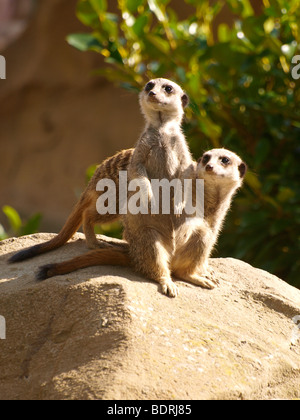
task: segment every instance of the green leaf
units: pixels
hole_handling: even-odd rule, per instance
[[[257,176],[255,173],[248,171],[246,177],[246,183],[255,191],[260,191],[262,187],[262,185]]]
[[[92,6],[97,13],[100,14],[106,11],[107,9],[107,1],[105,0],[89,0]]]
[[[237,0],[227,0],[228,5],[233,12],[239,15],[241,15],[243,11],[243,5],[241,1]]]
[[[89,166],[87,170],[86,171],[86,182],[88,183],[90,181],[94,174],[96,170],[99,165],[95,164],[90,166]]]
[[[103,47],[99,41],[91,34],[88,34],[85,33],[81,34],[74,34],[68,35],[66,39],[69,44],[70,45],[81,51],[86,51],[94,49],[99,49],[99,50],[103,49]]]
[[[295,197],[296,194],[295,191],[294,191],[287,187],[281,187],[279,192],[277,196],[277,200],[282,203],[284,203]]]
[[[251,4],[249,0],[240,0],[243,5],[243,9],[242,16],[245,17],[252,16],[254,15],[254,11]]]
[[[258,166],[262,164],[263,162],[267,160],[269,156],[271,151],[271,147],[270,143],[267,139],[263,138],[258,142],[258,143],[256,147],[255,160],[256,165]]]
[[[156,15],[157,19],[161,22],[166,22],[167,18],[165,14],[163,12],[161,8],[160,8],[157,0],[147,0],[148,2],[149,7],[152,12]]]
[[[147,37],[147,38],[157,49],[165,54],[168,54],[170,50],[170,46],[169,42],[165,40],[161,37],[152,34],[148,34]]]
[[[80,21],[87,26],[92,26],[90,27],[94,28],[98,27],[100,22],[99,20],[99,16],[98,14],[88,0],[80,0],[77,6],[77,16]]]
[[[129,12],[133,14],[137,12],[138,8],[144,4],[144,0],[126,0],[125,3],[126,7]]]
[[[8,237],[7,233],[6,233],[4,228],[2,224],[0,224],[0,241],[1,241],[8,238]]]
[[[219,41],[225,43],[230,41],[231,39],[231,30],[227,24],[223,23],[219,25],[218,30],[218,37]]]
[[[9,223],[14,232],[18,232],[21,228],[22,226],[22,222],[19,213],[13,208],[7,205],[2,208],[2,209],[9,221]]]
[[[132,27],[133,31],[138,38],[140,38],[143,36],[145,29],[145,28],[148,23],[149,18],[146,14],[139,16]]]
[[[22,227],[21,232],[21,236],[23,236],[31,234],[38,232],[42,217],[43,216],[39,213],[30,218],[29,221]]]
[[[101,25],[106,37],[107,38],[114,41],[116,40],[118,33],[118,21],[116,15],[108,13],[106,15],[105,13],[105,18],[102,23]]]

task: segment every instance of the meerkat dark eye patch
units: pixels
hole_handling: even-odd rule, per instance
[[[232,162],[231,161],[228,157],[222,157],[221,160],[222,164],[227,165],[228,165]]]
[[[150,82],[146,85],[145,90],[146,92],[150,92],[155,86],[156,85],[152,82]]]
[[[201,161],[202,164],[205,165],[210,161],[211,157],[212,156],[207,154],[203,156],[199,161]]]
[[[239,167],[238,168],[240,173],[240,177],[243,178],[245,176],[248,169],[247,165],[243,162],[239,165]]]
[[[183,108],[186,108],[189,104],[189,98],[187,94],[184,94],[181,99],[182,100],[182,104]]]
[[[165,87],[164,85],[164,90],[169,94],[173,93],[174,91],[173,87],[170,85],[166,85]]]

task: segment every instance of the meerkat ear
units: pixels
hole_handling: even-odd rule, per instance
[[[240,173],[240,177],[243,178],[244,178],[245,175],[248,169],[247,165],[243,162],[239,165],[239,167],[238,168]]]
[[[186,108],[189,104],[189,98],[187,94],[184,94],[181,99],[182,100],[182,104],[183,108]]]

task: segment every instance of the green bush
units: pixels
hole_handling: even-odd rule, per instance
[[[8,230],[5,230],[3,226],[0,223],[0,241],[14,236],[16,237],[23,236],[31,234],[38,232],[39,227],[42,217],[40,213],[36,214],[26,221],[22,221],[22,220],[18,212],[10,206],[6,205],[1,209],[6,216],[8,222],[9,228]]]
[[[299,287],[300,245],[300,189],[299,185],[300,133],[300,82],[292,78],[292,57],[300,53],[300,13],[299,0],[263,0],[261,13],[256,16],[249,0],[237,0],[217,1],[212,6],[209,0],[185,0],[191,11],[190,16],[184,20],[179,19],[170,0],[118,0],[119,10],[118,14],[110,12],[107,0],[82,0],[78,2],[77,17],[91,29],[90,33],[75,34],[68,36],[68,43],[82,51],[92,50],[103,55],[107,64],[98,72],[127,89],[139,90],[148,79],[156,77],[166,77],[178,82],[191,97],[191,105],[187,112],[187,120],[184,128],[192,151],[196,159],[205,149],[213,147],[226,147],[241,155],[250,167],[245,186],[236,199],[220,239],[216,255],[236,257],[274,273]],[[224,23],[218,23],[217,17],[225,6],[231,9],[234,19],[232,27]]]

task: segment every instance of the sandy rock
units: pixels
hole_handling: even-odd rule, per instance
[[[174,300],[160,294],[156,283],[143,279],[129,269],[114,267],[95,267],[39,283],[33,278],[39,265],[70,258],[87,250],[81,234],[77,234],[70,243],[59,250],[20,264],[8,265],[7,260],[15,251],[49,239],[54,235],[39,234],[0,242],[0,315],[6,319],[6,340],[0,340],[0,399],[222,399],[300,399],[300,331],[292,319],[300,314],[300,292],[276,277],[235,259],[212,259],[211,264],[221,285],[211,292],[179,281],[180,296]]]

